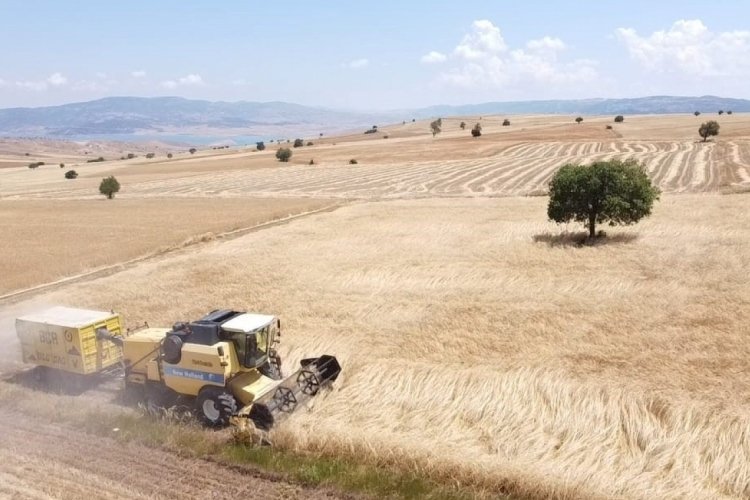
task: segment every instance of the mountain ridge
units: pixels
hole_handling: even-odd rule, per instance
[[[293,134],[306,135],[347,131],[370,126],[374,123],[386,124],[415,119],[453,116],[503,114],[581,114],[586,115],[690,113],[697,111],[714,113],[721,109],[742,112],[750,112],[750,100],[707,95],[698,97],[684,96],[651,96],[635,98],[599,98],[570,100],[500,101],[461,105],[436,105],[422,108],[375,112],[345,111],[278,101],[265,102],[192,100],[180,97],[147,97],[119,96],[53,106],[31,108],[21,107],[0,109],[0,136],[47,136],[60,138],[104,134],[136,135],[141,134],[203,134],[208,136],[237,135],[254,135],[265,137]]]

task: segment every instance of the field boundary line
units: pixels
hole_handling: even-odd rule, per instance
[[[285,224],[301,218],[333,211],[347,204],[346,200],[313,210],[290,215],[251,226],[232,230],[216,234],[209,240],[204,239],[209,233],[198,234],[188,238],[184,243],[157,250],[153,252],[121,262],[104,266],[53,281],[14,291],[0,296],[0,304],[11,304],[28,295],[32,295],[38,292],[49,291],[65,285],[112,275],[146,261],[168,255],[176,254],[180,252],[193,249],[197,246],[217,240],[231,240],[253,232]]]

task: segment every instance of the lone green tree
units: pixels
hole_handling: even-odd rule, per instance
[[[304,142],[303,139],[299,138],[298,138],[294,140],[293,147],[298,148],[298,147],[302,147],[304,146]]]
[[[694,114],[696,117],[700,115],[701,114],[700,111],[695,111]]]
[[[277,159],[281,162],[288,162],[291,157],[292,157],[292,153],[291,149],[287,148],[281,148],[277,150],[275,155]]]
[[[576,121],[578,125],[579,124],[583,121],[583,118],[579,116],[580,117],[578,117],[574,120]]]
[[[596,238],[596,224],[606,222],[610,225],[629,225],[637,222],[642,218],[650,215],[654,201],[659,198],[660,190],[652,184],[644,166],[635,160],[631,159],[626,161],[614,160],[595,162],[589,165],[567,164],[560,168],[549,183],[550,198],[547,212],[548,218],[558,223],[566,223],[572,220],[584,223],[588,230],[589,239]]]
[[[265,150],[266,147],[263,141],[258,141],[260,142],[256,142],[256,148],[258,151],[262,151]]]
[[[616,123],[620,123],[624,122],[624,118],[623,115],[618,115],[614,118],[614,122]]]
[[[713,120],[703,123],[699,128],[699,135],[703,138],[703,142],[707,141],[708,137],[713,136],[718,136],[720,127],[719,123]]]
[[[510,126],[511,124],[510,120],[508,119],[504,119],[503,124],[502,122],[502,126]]]
[[[441,132],[442,121],[441,117],[436,120],[431,122],[430,125],[433,137],[434,137]]]
[[[466,126],[466,123],[463,121],[461,121],[459,127],[460,125],[461,130],[465,130]]]
[[[474,127],[471,130],[471,135],[476,138],[476,137],[480,137],[482,134],[482,127],[480,123],[476,123]]]
[[[100,193],[104,195],[109,199],[113,199],[115,195],[120,189],[120,184],[114,176],[108,176],[110,177],[103,178],[100,184],[99,189]]]

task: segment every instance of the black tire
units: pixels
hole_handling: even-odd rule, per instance
[[[195,401],[195,412],[200,421],[205,425],[211,427],[226,427],[230,422],[230,417],[236,414],[238,410],[238,405],[236,399],[226,389],[212,386],[207,386],[201,390]]]

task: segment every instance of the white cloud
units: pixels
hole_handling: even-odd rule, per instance
[[[698,77],[721,76],[738,76],[750,73],[750,31],[711,32],[700,19],[693,20],[678,20],[667,30],[657,31],[648,36],[640,36],[633,28],[618,28],[615,33],[617,38],[626,46],[631,57],[645,68],[655,72],[676,72]]]
[[[427,54],[423,56],[420,60],[422,63],[427,64],[441,63],[447,60],[447,56],[444,54],[436,51],[432,51]]]
[[[343,65],[346,67],[350,69],[361,69],[366,68],[369,64],[369,60],[366,58],[361,58],[352,61]]]
[[[131,76],[134,78],[143,78],[147,75],[146,71],[142,70],[131,71]]]
[[[168,80],[161,82],[161,86],[168,89],[173,89],[179,86],[201,86],[205,84],[202,78],[199,74],[190,74],[183,77],[181,77],[175,80]]]
[[[566,44],[559,38],[548,36],[538,39],[528,41],[523,48],[512,49],[505,41],[500,29],[488,20],[476,20],[472,25],[471,29],[454,49],[449,60],[454,63],[451,69],[441,74],[438,80],[453,85],[473,89],[479,88],[492,89],[512,87],[522,89],[531,84],[542,85],[570,85],[592,82],[599,77],[595,61],[579,59],[566,62],[561,60],[561,56],[567,49]]]
[[[49,76],[46,81],[48,83],[52,86],[55,87],[66,85],[68,81],[67,78],[60,73],[56,72]]]

